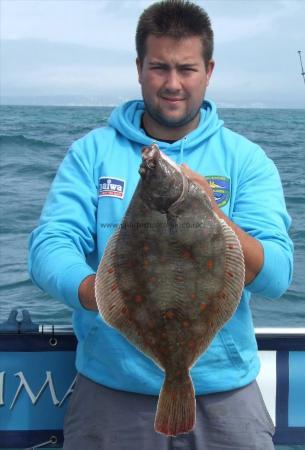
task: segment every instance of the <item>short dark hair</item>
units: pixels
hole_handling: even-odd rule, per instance
[[[153,4],[143,11],[139,19],[136,32],[136,45],[137,55],[141,65],[142,64],[146,53],[146,43],[149,35],[153,35],[158,37],[165,36],[171,37],[177,39],[194,36],[200,37],[202,41],[203,51],[203,58],[206,66],[211,59],[213,54],[213,31],[211,27],[211,22],[208,15],[203,8],[187,0],[164,0]]]

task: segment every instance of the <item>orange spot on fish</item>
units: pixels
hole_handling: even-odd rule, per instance
[[[207,266],[208,270],[211,270],[213,268],[214,264],[213,260],[209,259],[207,262]]]
[[[139,294],[137,294],[134,298],[134,302],[138,304],[142,302],[143,301],[143,297]]]
[[[112,283],[111,290],[112,292],[116,290],[118,287],[116,283],[114,283],[113,285]]]
[[[201,303],[200,306],[200,310],[203,311],[206,309],[207,305],[205,303]]]
[[[176,400],[176,399],[178,396],[177,392],[175,391],[174,390],[171,394],[171,396],[172,400]]]
[[[114,270],[113,267],[109,267],[108,269],[108,273],[113,273]]]
[[[192,259],[192,254],[191,252],[187,250],[183,250],[181,253],[181,257],[184,259],[188,259],[186,260]]]
[[[231,272],[227,272],[228,275],[233,278],[234,276]]]
[[[232,250],[233,249],[235,248],[234,245],[229,245],[228,248]]]
[[[171,319],[176,315],[172,312],[174,311],[166,311],[163,315],[164,318],[169,319]]]
[[[123,314],[127,314],[128,313],[128,309],[125,305],[121,310],[121,311]]]

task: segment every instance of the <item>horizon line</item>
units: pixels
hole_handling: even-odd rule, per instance
[[[11,103],[3,103],[0,101],[0,106],[24,107],[22,106],[31,107],[50,107],[83,108],[114,108],[118,106],[123,103],[109,104],[97,104],[99,105],[93,104],[47,104]],[[217,109],[249,109],[262,110],[266,109],[281,110],[305,110],[305,107],[297,106],[266,106],[268,105],[262,106],[243,106],[217,106]]]

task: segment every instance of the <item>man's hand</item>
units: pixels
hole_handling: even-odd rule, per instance
[[[260,242],[245,232],[235,224],[220,210],[214,198],[213,192],[207,180],[199,174],[193,171],[186,165],[182,163],[181,167],[186,176],[195,183],[197,183],[207,194],[211,201],[212,208],[216,215],[227,223],[231,227],[238,237],[244,254],[245,266],[245,284],[249,284],[254,279],[261,269],[264,261],[264,256],[263,249]],[[252,214],[256,214],[254,210]]]
[[[91,275],[89,276],[83,280],[79,287],[78,294],[80,302],[85,309],[88,309],[94,311],[98,311],[98,310],[95,297],[95,275]]]
[[[214,197],[212,188],[211,187],[209,183],[204,177],[197,173],[193,171],[185,164],[181,164],[181,168],[187,177],[193,181],[195,183],[202,187],[208,196],[211,202],[213,210],[214,209],[219,209]]]

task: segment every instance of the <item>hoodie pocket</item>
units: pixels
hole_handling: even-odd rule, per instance
[[[125,349],[125,345],[126,339],[115,329],[106,324],[98,314],[85,339],[83,346],[84,352],[87,356],[89,361],[93,359],[108,366],[112,363],[115,364],[116,358],[122,359],[122,356],[126,350]]]
[[[98,327],[99,329],[98,322],[99,319],[98,314],[95,319],[88,330],[88,331],[83,343],[83,347],[84,353],[90,357],[91,357],[92,351],[97,339]]]
[[[246,362],[243,358],[236,344],[232,335],[228,329],[226,328],[222,328],[219,333],[222,342],[228,356],[233,366],[234,366],[239,369],[244,369],[248,366]]]

